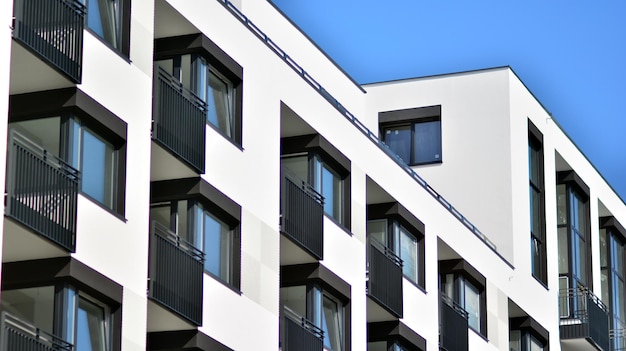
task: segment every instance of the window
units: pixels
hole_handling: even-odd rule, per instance
[[[83,195],[115,213],[123,216],[125,211],[126,143],[126,123],[114,115],[78,89],[70,88],[22,95],[14,97],[13,112],[10,127],[63,160],[79,171],[80,189]],[[32,101],[46,101],[50,106],[40,105],[42,111],[50,111],[49,117],[41,118],[32,118],[42,114],[31,114],[29,104],[32,105]],[[76,101],[77,106],[65,106],[60,109],[53,104],[64,104],[68,101]]]
[[[87,15],[86,20],[88,28],[102,39],[113,48],[128,56],[129,51],[130,23],[130,0],[81,0],[87,9]]]
[[[281,267],[281,281],[280,298],[281,310],[287,316],[297,319],[299,326],[303,318],[324,333],[320,336],[316,336],[322,341],[324,351],[341,351],[350,350],[350,286],[326,268],[318,263]],[[283,341],[290,336],[280,335]],[[301,334],[297,334],[299,338]]]
[[[281,160],[281,166],[289,170],[292,174],[311,185],[315,190],[323,196],[324,204],[324,212],[337,223],[349,228],[350,210],[350,183],[349,172],[350,162],[324,139],[317,135],[302,136],[282,139],[283,153]]]
[[[157,221],[168,228],[175,234],[204,253],[204,271],[225,284],[238,290],[240,281],[240,207],[226,196],[199,178],[190,178],[171,181],[152,182],[152,191],[151,220]],[[200,193],[193,193],[181,194],[179,191],[200,188]],[[189,198],[182,200],[165,200],[168,198],[184,196]]]
[[[509,347],[510,351],[542,351],[548,347],[549,332],[528,315],[524,317],[518,317],[510,319]]]
[[[468,325],[471,329],[486,337],[486,307],[485,280],[483,276],[477,271],[463,260],[440,261],[441,289],[443,294],[450,298],[468,313]]]
[[[426,340],[398,319],[394,321],[370,322],[367,326],[367,339],[368,337],[367,351],[422,351],[426,350]]]
[[[398,256],[402,261],[403,276],[408,280],[424,289],[424,242],[423,237],[424,227],[423,223],[413,216],[411,213],[398,203],[386,203],[384,204],[378,204],[368,205],[368,222],[367,231],[369,240],[375,240],[389,249]]]
[[[241,145],[242,99],[242,91],[243,69],[231,58],[207,38],[201,34],[178,37],[158,39],[155,43],[155,64],[163,69],[207,104],[207,111],[206,122],[227,138],[239,146]],[[173,51],[187,51],[187,53],[173,55],[164,53]]]
[[[614,217],[602,217],[600,220],[600,253],[601,275],[601,299],[608,306],[610,314],[610,329],[615,330],[622,330],[626,328],[626,291],[625,284],[626,278],[625,269],[626,251],[624,247],[626,240],[626,231]],[[619,349],[624,343],[624,336],[615,334],[613,341],[615,349]]]
[[[545,223],[544,190],[544,176],[542,140],[542,135],[534,125],[529,121],[529,186],[530,208],[531,254],[531,271],[533,276],[544,284],[547,284],[547,262],[545,242]]]
[[[591,288],[590,270],[589,239],[590,228],[589,223],[588,190],[586,186],[573,171],[559,172],[557,176],[557,226],[559,261],[560,290],[569,289],[573,290]]]
[[[405,162],[411,166],[418,165],[442,162],[441,106],[432,106],[421,108],[383,112],[379,114],[379,121],[382,141]]]

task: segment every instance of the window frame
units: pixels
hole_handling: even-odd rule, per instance
[[[545,286],[548,286],[547,271],[546,236],[545,223],[545,200],[543,142],[543,136],[536,126],[528,119],[528,143],[529,153],[528,157],[529,173],[529,201],[530,209],[531,271],[531,275]],[[539,202],[539,209],[534,209],[533,193],[537,194]],[[536,165],[533,164],[533,152],[535,155]],[[534,179],[533,174],[537,174],[538,179]],[[536,250],[537,262],[535,259],[535,252]],[[536,227],[539,232],[534,232]]]
[[[109,143],[114,147],[116,155],[114,177],[113,203],[110,207],[86,194],[82,189],[82,179],[80,185],[80,193],[84,196],[119,218],[123,219],[125,215],[126,191],[127,123],[76,87],[67,88],[30,93],[11,95],[10,102],[9,123],[20,122],[60,116],[60,144],[59,157],[68,161],[68,152],[67,143],[70,139],[67,120],[73,118],[79,119],[83,125],[95,134]],[[34,105],[32,101],[39,101]]]
[[[399,231],[396,239],[395,228],[401,227],[417,241],[417,272],[417,281],[406,275],[404,269],[403,263],[403,276],[410,282],[425,292],[425,225],[418,219],[407,209],[398,202],[389,202],[391,203],[373,204],[367,205],[367,222],[382,220],[386,220],[387,239],[387,243],[382,243],[402,260],[400,241],[401,239]]]
[[[522,317],[517,317],[509,319],[509,344],[511,341],[511,334],[514,332],[519,332],[520,336],[520,351],[530,351],[529,340],[533,339],[542,344],[542,351],[549,351],[549,332],[535,320],[529,316],[524,316]]]
[[[398,350],[393,348],[395,344],[404,351],[424,351],[427,349],[426,344],[426,340],[420,335],[410,328],[400,320],[393,320],[395,321],[373,322],[367,323],[367,342],[386,342],[387,346],[387,350],[392,351]]]
[[[307,135],[283,138],[281,140],[281,159],[305,156],[307,157],[307,175],[308,179],[302,179],[318,192],[320,192],[316,186],[317,179],[315,177],[315,162],[321,162],[321,165],[325,165],[333,171],[335,175],[339,178],[342,185],[339,194],[342,198],[340,200],[340,218],[336,218],[326,212],[326,208],[324,205],[324,212],[325,216],[350,233],[351,223],[351,179],[350,175],[351,161],[319,134]]]
[[[608,301],[602,298],[609,311],[610,319],[609,324],[611,329],[622,329],[626,322],[626,297],[621,296],[623,321],[615,310],[614,302],[615,296],[613,293],[617,288],[614,284],[614,278],[621,279],[626,289],[626,230],[613,215],[599,218],[600,228],[600,237],[605,236],[606,250],[600,245],[600,264],[601,276],[606,276],[607,282],[607,287]],[[614,257],[612,247],[614,243],[621,246],[621,257]],[[620,277],[619,266],[619,260],[621,263],[622,272]],[[602,286],[601,296],[604,296],[604,286]],[[616,322],[622,324],[616,327]],[[606,262],[606,266],[603,261],[603,257]],[[618,264],[618,267],[613,267]]]
[[[413,108],[398,110],[379,112],[378,116],[379,126],[379,131],[380,139],[384,142],[387,140],[386,135],[386,131],[391,128],[396,128],[409,126],[410,134],[410,160],[401,159],[410,166],[417,166],[433,164],[439,164],[443,162],[443,135],[441,113],[441,104],[432,106]],[[437,146],[439,151],[438,158],[434,157],[424,161],[420,161],[416,160],[415,149],[416,138],[415,134],[416,126],[423,123],[429,123],[431,122],[439,122],[439,143]]]
[[[131,0],[108,0],[117,3],[115,7],[116,11],[115,16],[119,22],[116,35],[117,43],[112,43],[102,36],[89,26],[88,15],[85,16],[85,24],[84,28],[91,33],[99,40],[115,52],[121,55],[124,59],[128,61],[130,57],[130,46]],[[88,11],[88,3],[92,0],[81,0],[81,2]],[[99,4],[99,0],[95,0]]]
[[[483,275],[466,261],[462,259],[455,259],[451,260],[439,261],[440,287],[442,289],[445,285],[446,276],[450,274],[453,278],[452,293],[455,296],[449,296],[443,288],[440,292],[450,298],[462,308],[467,311],[464,301],[461,301],[460,291],[465,288],[465,282],[469,283],[479,291],[479,316],[480,330],[477,330],[468,323],[468,328],[487,339],[487,325],[486,280]]]
[[[151,204],[157,206],[167,203],[173,204],[183,200],[187,200],[187,228],[196,234],[195,221],[194,215],[198,212],[194,209],[195,203],[200,204],[202,210],[230,227],[231,237],[229,277],[226,279],[207,270],[206,265],[202,267],[205,273],[234,291],[240,294],[241,274],[241,206],[200,177],[151,182]],[[205,235],[201,232],[202,247],[198,249],[206,254],[204,250]],[[178,225],[173,222],[174,215],[171,211],[170,230]]]
[[[174,59],[188,54],[192,56],[191,75],[197,74],[197,65],[193,64],[194,60],[194,56],[201,57],[206,62],[208,70],[212,70],[229,81],[232,86],[232,119],[231,124],[233,127],[230,137],[218,127],[208,121],[208,115],[205,123],[232,143],[241,150],[243,145],[242,136],[243,114],[242,115],[243,101],[243,68],[231,57],[205,35],[201,33],[172,37],[155,39],[154,44],[154,62],[169,59]],[[195,82],[189,89],[197,89]],[[203,97],[198,96],[198,98],[204,101]],[[207,86],[209,77],[207,73]]]

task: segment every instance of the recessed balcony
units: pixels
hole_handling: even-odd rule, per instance
[[[150,331],[189,329],[185,322],[197,326],[202,324],[203,273],[204,253],[156,221],[152,221],[150,244],[149,289],[149,298],[158,303],[161,308],[154,306],[149,311],[150,316],[149,320],[154,320],[153,325],[149,325]],[[169,316],[163,312],[163,308],[171,312]],[[176,316],[171,316],[172,312]]]
[[[47,250],[35,247],[37,240],[29,240],[30,236],[22,235],[22,231],[32,231],[64,251],[69,252],[74,252],[76,243],[76,222],[79,172],[61,159],[15,131],[12,131],[9,136],[6,187],[7,197],[5,213],[7,217],[16,222],[19,226],[5,225],[6,242],[20,241],[15,244],[27,244],[26,248],[34,252]],[[38,258],[43,257],[17,257],[17,252],[9,252],[8,255],[18,260]],[[21,246],[12,245],[18,250]],[[59,255],[52,253],[50,257]]]
[[[390,314],[392,318],[402,318],[403,315],[402,260],[387,247],[375,239],[370,239],[368,255],[368,280],[367,285],[369,297],[375,301]],[[371,319],[368,314],[368,321],[375,321]]]
[[[153,180],[158,180],[182,178],[204,173],[205,167],[206,103],[185,87],[177,80],[160,67],[156,67],[154,81],[154,94],[152,138],[165,152],[160,152],[153,147],[153,167],[160,167],[152,170]],[[171,173],[181,168],[180,164],[189,169],[185,174]]]
[[[85,19],[85,7],[80,1],[72,0],[50,0],[46,1],[34,0],[14,0],[14,18],[13,39],[29,52],[63,75],[73,83],[80,83],[82,78],[82,67],[83,31]],[[21,68],[20,63],[24,61],[21,56],[22,52],[17,50],[12,58],[15,66],[11,70]],[[20,76],[20,80],[28,80],[28,77]],[[31,71],[34,66],[30,66]],[[43,75],[39,75],[40,80]]]
[[[587,288],[579,288],[577,289],[561,289],[559,296],[560,326],[560,333],[561,343],[563,350],[600,350],[607,351],[611,350],[610,345],[609,319],[607,308],[597,296]]]
[[[283,168],[281,181],[281,232],[289,241],[285,242],[284,248],[281,252],[281,264],[287,264],[306,263],[312,261],[300,262],[293,261],[299,257],[303,257],[302,251],[315,260],[323,260],[323,222],[324,216],[323,197],[306,182],[300,179],[287,169]]]

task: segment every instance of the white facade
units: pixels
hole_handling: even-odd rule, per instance
[[[608,231],[623,241],[626,206],[509,67],[358,86],[268,1],[115,0],[120,27],[110,29],[102,3],[98,18],[89,17],[89,7],[105,1],[89,1],[82,41],[82,71],[76,79],[55,63],[55,52],[76,38],[62,23],[34,22],[28,27],[48,44],[35,50],[20,34],[21,7],[53,14],[35,0],[15,0],[0,7],[5,30],[0,34],[0,82],[0,106],[6,118],[0,129],[0,163],[6,170],[7,183],[1,257],[3,329],[0,333],[0,351],[32,349],[9,345],[12,330],[42,330],[56,336],[55,347],[88,351],[101,339],[104,350],[315,350],[385,350],[395,342],[404,350],[529,350],[531,337],[546,350],[617,350],[621,339],[609,339],[609,330],[622,328],[608,316],[620,314],[606,288],[616,281],[607,271],[622,272],[600,259],[607,253],[601,239]],[[394,155],[400,146],[384,146],[385,128],[413,128],[426,118],[440,125],[438,160],[410,166]],[[540,136],[543,273],[533,275],[529,185],[529,132]],[[583,184],[585,228],[557,221],[557,184]],[[36,144],[30,157],[43,163],[44,181],[32,165],[19,167],[10,131],[17,131]],[[584,238],[586,253],[578,258],[572,248],[559,252],[558,227]],[[585,282],[573,290],[581,297],[561,297],[560,276]],[[576,275],[576,258],[588,263],[582,278]],[[33,345],[50,345],[54,337],[33,337]],[[577,298],[585,300],[581,315],[573,313]],[[55,4],[80,6],[69,0],[49,0]],[[384,224],[384,233],[373,231],[375,221]],[[510,342],[519,334],[525,341],[518,346]],[[607,324],[598,324],[595,307]],[[559,269],[567,257],[568,273]]]

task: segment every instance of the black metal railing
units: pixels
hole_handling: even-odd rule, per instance
[[[9,137],[9,145],[6,188],[7,195],[6,210],[7,215],[71,252],[75,252],[75,242],[79,172],[62,160],[20,134],[13,130]]]
[[[609,331],[609,335],[611,348],[609,349],[612,351],[626,351],[626,327],[620,323],[620,325],[616,326]]]
[[[601,300],[588,289],[582,287],[575,289],[562,289],[559,294],[560,328],[561,339],[578,339],[583,338],[588,340],[603,350],[608,351],[610,343],[609,322],[608,310]]]
[[[6,312],[2,312],[0,319],[0,351],[73,351],[73,345],[66,341],[51,334],[41,330],[35,326],[12,315]]]
[[[305,318],[300,316],[289,308],[284,307],[284,317],[283,319],[285,323],[284,330],[285,334],[284,339],[285,346],[282,351],[322,351],[323,347],[323,331]]]
[[[149,287],[149,296],[163,305],[196,325],[202,325],[203,272],[204,253],[169,230],[160,223],[153,221],[151,229]]]
[[[299,179],[287,169],[283,167],[282,171],[281,198],[281,231],[300,246],[307,251],[317,259],[323,259],[323,226],[324,210],[323,205],[324,201],[323,197],[308,184],[304,181]]]
[[[81,2],[74,0],[14,0],[14,13],[15,21],[13,35],[16,40],[48,62],[56,69],[64,73],[75,83],[80,83],[82,76],[82,56],[85,7]]]
[[[368,283],[367,287],[369,295],[397,317],[401,318],[403,315],[402,260],[390,249],[376,239],[370,238],[368,257]]]
[[[443,294],[441,294],[440,313],[440,349],[448,351],[468,351],[468,313],[450,298]]]
[[[204,173],[205,167],[205,156],[206,116],[207,104],[159,66],[155,71],[154,91],[153,122],[152,138],[157,141],[200,173]]]
[[[497,246],[467,218],[423,179],[414,170],[374,133],[370,130],[358,119],[350,112],[291,57],[258,27],[230,0],[216,0],[221,4],[271,50],[290,67],[308,84],[314,89],[344,117],[381,150],[385,153],[415,181],[423,188],[468,229],[492,251],[506,264],[511,268],[515,267],[503,256],[497,250]]]

